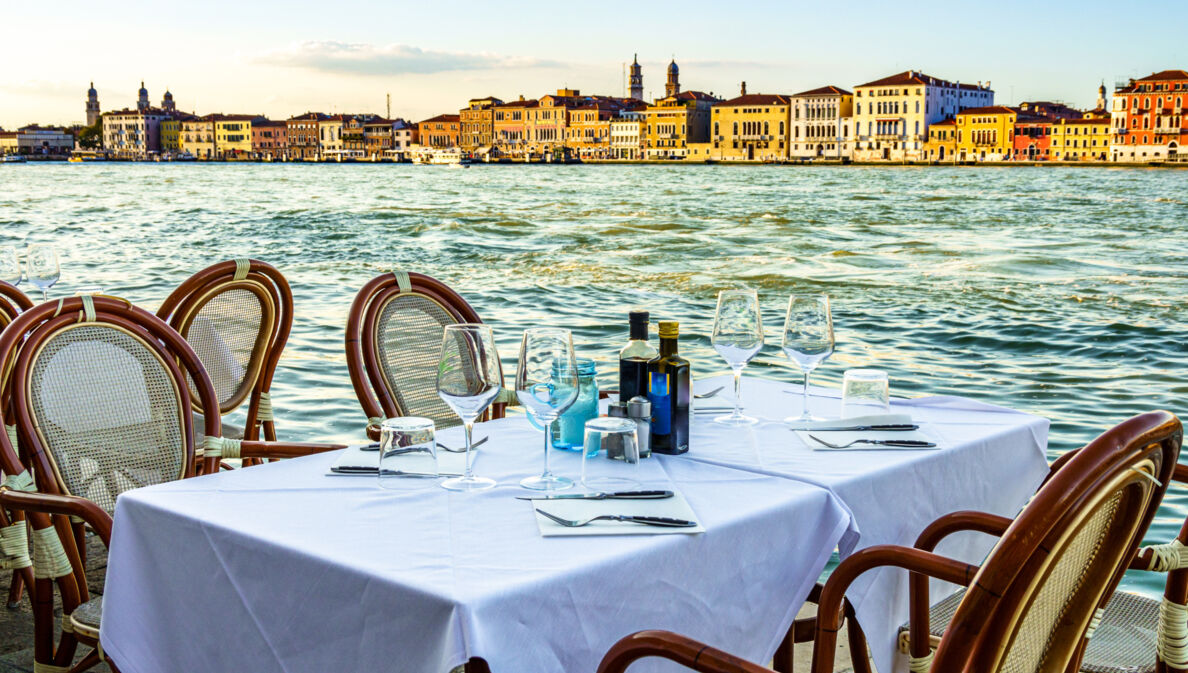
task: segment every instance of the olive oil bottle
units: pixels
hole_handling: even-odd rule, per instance
[[[688,451],[689,431],[689,419],[691,400],[691,378],[690,363],[678,355],[678,321],[659,321],[659,355],[648,363],[649,382],[648,397],[652,406],[651,450],[656,453],[671,454],[681,454]]]
[[[648,391],[649,362],[657,357],[658,353],[648,342],[649,313],[645,311],[630,311],[629,316],[630,331],[628,344],[620,351],[619,370],[619,401],[626,402],[636,396],[646,396]]]

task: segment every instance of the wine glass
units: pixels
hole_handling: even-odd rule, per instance
[[[719,293],[717,309],[711,339],[712,345],[732,369],[734,378],[734,409],[730,414],[713,418],[715,422],[728,425],[748,425],[756,423],[758,419],[742,415],[741,390],[741,375],[746,365],[762,348],[764,338],[757,292],[752,289],[724,290]]]
[[[524,479],[520,483],[524,488],[547,491],[564,489],[573,486],[572,480],[552,474],[549,467],[552,422],[576,402],[578,394],[576,362],[570,330],[553,328],[531,328],[524,332],[519,356],[515,387],[518,399],[536,423],[544,428],[544,468],[541,475]]]
[[[782,349],[789,359],[796,363],[804,374],[803,409],[800,417],[790,417],[785,421],[795,424],[823,420],[809,413],[809,381],[812,371],[833,353],[835,342],[829,299],[826,295],[794,295],[790,297],[784,329]]]
[[[497,397],[502,385],[502,371],[491,328],[487,325],[464,323],[445,326],[437,374],[437,391],[439,396],[464,421],[466,464],[463,476],[448,479],[441,484],[445,489],[461,491],[475,491],[495,487],[495,480],[472,475],[472,431],[475,421]]]
[[[48,289],[54,285],[60,279],[60,266],[57,254],[53,247],[47,244],[36,244],[28,247],[26,265],[26,273],[29,283],[42,291],[42,302],[48,301]]]
[[[0,281],[4,281],[18,287],[22,279],[22,270],[17,249],[11,246],[0,248]]]

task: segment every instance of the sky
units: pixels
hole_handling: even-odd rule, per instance
[[[43,1],[3,0],[0,7],[7,28],[0,43],[0,127],[13,128],[29,123],[66,124],[84,121],[86,89],[94,81],[103,111],[134,106],[142,79],[155,106],[168,86],[180,109],[199,113],[253,113],[281,119],[308,111],[386,113],[386,95],[391,94],[391,115],[415,121],[463,107],[469,97],[535,98],[566,86],[594,94],[623,95],[625,67],[638,52],[647,98],[663,95],[665,65],[674,57],[680,68],[682,87],[732,97],[745,80],[749,92],[794,93],[829,84],[847,88],[907,69],[962,82],[990,81],[1000,105],[1027,100],[1058,100],[1080,107],[1092,107],[1098,86],[1171,68],[1188,69],[1188,41],[1123,28],[1124,19],[1158,16],[1170,6],[1165,2],[1106,3],[1095,0],[888,3],[863,0],[760,2],[643,1],[567,2],[453,0],[449,2],[225,0],[173,3],[124,0],[115,4],[60,0],[49,9]]]

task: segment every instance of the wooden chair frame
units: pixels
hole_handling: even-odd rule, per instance
[[[264,261],[252,260],[229,260],[212,265],[191,276],[169,295],[157,311],[157,315],[182,334],[186,334],[195,317],[208,302],[222,293],[237,289],[252,292],[266,308],[244,383],[234,396],[224,404],[215,406],[223,415],[240,407],[246,399],[249,403],[243,439],[276,441],[275,421],[272,414],[270,392],[274,374],[290,334],[293,322],[294,304],[290,286],[279,270]],[[194,410],[202,414],[207,407],[193,395]]]
[[[378,360],[377,321],[390,299],[402,294],[416,294],[435,302],[460,323],[483,323],[476,311],[456,292],[441,281],[420,273],[407,272],[408,288],[401,288],[399,273],[386,273],[371,279],[357,294],[351,306],[346,328],[345,340],[348,368],[356,395],[368,418],[367,434],[374,440],[379,438],[379,428],[369,419],[395,417],[405,415],[383,374]],[[481,420],[503,417],[506,404],[497,402],[488,411]]]
[[[1179,419],[1165,411],[1137,415],[1100,436],[1075,455],[1058,462],[1044,486],[1015,520],[964,511],[940,518],[921,534],[918,544],[929,549],[879,545],[856,552],[840,564],[821,590],[812,668],[814,673],[832,672],[836,641],[844,614],[844,594],[853,580],[868,570],[889,565],[910,570],[912,656],[929,656],[927,576],[969,587],[966,596],[937,649],[930,671],[977,673],[994,671],[1031,585],[1042,573],[1048,554],[1104,495],[1128,489],[1141,489],[1140,498],[1130,500],[1130,510],[1118,516],[1133,516],[1133,525],[1121,532],[1127,535],[1118,562],[1092,579],[1101,589],[1094,603],[1075,606],[1076,619],[1065,630],[1082,633],[1061,652],[1067,671],[1078,671],[1085,644],[1084,634],[1096,609],[1104,606],[1130,563],[1173,475],[1186,470],[1177,466],[1183,431]],[[702,673],[770,673],[767,669],[688,638],[665,631],[642,631],[620,640],[604,657],[598,673],[621,673],[636,659],[653,656],[670,659]],[[975,530],[1001,536],[1000,542],[982,567],[939,556],[930,550],[941,538],[957,530]]]
[[[26,387],[37,352],[51,337],[83,320],[123,330],[149,346],[165,366],[178,388],[180,400],[188,399],[187,374],[195,383],[202,408],[218,408],[215,390],[199,358],[181,335],[158,317],[119,298],[98,296],[70,298],[46,303],[24,312],[0,335],[0,362],[14,361],[15,367],[7,388],[13,393],[10,406],[0,408],[0,422],[13,416],[20,432],[23,456],[18,455],[6,435],[0,436],[0,467],[7,475],[25,475],[31,466],[36,491],[17,489],[8,480],[0,489],[0,507],[25,513],[35,533],[53,527],[71,565],[70,571],[56,578],[36,577],[33,581],[35,662],[40,666],[70,667],[78,644],[97,648],[70,670],[81,671],[102,661],[97,638],[64,629],[55,649],[53,589],[55,583],[61,596],[64,616],[89,599],[85,570],[85,532],[88,527],[109,546],[112,518],[103,508],[88,499],[69,494],[57,477],[56,467],[43,442],[31,409]],[[240,444],[240,455],[251,458],[286,458],[339,448],[343,446],[243,440]],[[199,451],[195,444],[192,414],[187,409],[178,411],[184,432],[182,479],[198,473],[217,470],[218,456]],[[209,438],[221,438],[221,415],[203,415],[204,435]],[[89,302],[94,318],[86,317]]]
[[[19,314],[33,307],[34,302],[17,287],[4,281],[0,281],[0,332],[17,318]],[[33,576],[31,568],[25,568],[13,572],[7,603],[8,608],[17,608],[25,586],[33,587]],[[5,405],[9,403],[5,382],[9,368],[0,363],[0,405]],[[0,510],[0,526],[6,526],[15,521],[24,521],[24,513],[16,510],[10,514]]]

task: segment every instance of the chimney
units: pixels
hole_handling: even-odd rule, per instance
[[[521,101],[521,102],[525,100],[525,98],[522,94],[520,95],[519,96],[519,101]]]
[[[742,80],[741,84],[740,95],[744,97],[747,93],[746,86],[746,82]]]

